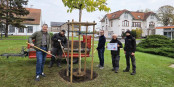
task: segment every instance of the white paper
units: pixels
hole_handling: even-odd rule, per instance
[[[113,50],[117,51],[118,47],[117,48],[117,43],[108,43],[107,46],[108,51],[109,50]]]

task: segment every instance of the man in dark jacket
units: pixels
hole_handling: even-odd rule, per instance
[[[106,39],[104,35],[104,31],[102,31],[104,30],[100,31],[100,35],[101,35],[99,38],[98,47],[96,49],[98,50],[98,54],[100,63],[98,66],[101,70],[102,69],[104,68],[104,57],[105,45]]]
[[[127,67],[124,71],[123,69],[123,72],[129,72],[130,68],[130,59],[131,57],[132,67],[133,73],[132,71],[131,75],[135,75],[136,73],[136,66],[135,57],[136,45],[136,41],[134,37],[132,37],[131,33],[128,29],[128,31],[126,31],[126,35],[125,42],[124,52],[126,56],[126,61]]]
[[[52,54],[55,55],[59,56],[58,57],[58,59],[54,59],[56,58],[53,56],[52,55],[50,63],[49,68],[51,68],[56,60],[57,63],[57,66],[60,67],[62,66],[60,66],[61,62],[61,58],[63,53],[62,48],[64,48],[67,42],[67,38],[65,36],[65,30],[61,30],[61,32],[59,33],[54,34],[51,39],[52,39],[53,44],[52,47],[53,47],[52,50]]]
[[[112,70],[116,72],[114,73],[118,73],[119,67],[120,53],[120,48],[122,48],[122,43],[117,39],[117,35],[115,33],[112,37],[112,41],[111,39],[110,43],[117,43],[118,48],[116,49],[118,50],[111,50],[112,61],[113,69]]]

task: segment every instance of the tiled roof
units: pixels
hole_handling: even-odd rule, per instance
[[[26,16],[21,17],[29,20],[24,21],[23,24],[29,24],[40,25],[41,15],[41,9],[27,8],[26,8],[30,13]]]
[[[66,23],[67,22],[51,22],[51,27],[59,27]]]
[[[151,12],[146,12],[148,13],[143,12],[139,12],[129,11],[125,9],[126,10],[121,10],[108,14],[105,15],[105,17],[100,21],[102,22],[106,21],[104,20],[105,18],[106,17],[110,20],[117,19],[125,12],[126,12],[132,15],[135,21],[136,20],[145,20],[150,16],[148,15],[153,14],[157,15],[155,13]]]
[[[154,28],[156,29],[165,29],[174,28],[174,26],[163,26],[159,27]]]

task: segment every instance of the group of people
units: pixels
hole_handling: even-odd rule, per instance
[[[65,30],[61,30],[60,32],[55,34],[51,37],[48,32],[48,26],[47,24],[43,24],[42,26],[42,30],[34,33],[30,36],[28,42],[29,42],[31,47],[32,47],[36,46],[45,51],[47,51],[48,52],[46,53],[38,49],[34,49],[36,50],[37,63],[36,61],[36,79],[34,80],[39,81],[41,76],[45,77],[46,76],[43,71],[44,66],[47,53],[49,54],[51,54],[55,55],[55,56],[52,56],[51,59],[49,66],[50,69],[56,61],[57,66],[60,67],[61,67],[61,58],[63,53],[63,49],[67,43],[67,39],[65,35]],[[124,50],[124,52],[126,56],[126,61],[127,67],[124,71],[123,69],[124,72],[129,72],[130,68],[130,58],[131,58],[133,69],[133,73],[132,71],[131,75],[135,75],[136,73],[135,57],[136,43],[135,38],[132,37],[130,31],[127,31],[126,34]],[[117,35],[114,34],[112,37],[112,41],[111,39],[110,43],[117,43],[118,45],[118,50],[112,50],[111,53],[112,57],[112,61],[113,69],[111,69],[117,73],[118,73],[119,68],[120,52],[120,48],[122,48],[123,47],[121,42],[117,39]],[[99,43],[98,44],[97,51],[98,49],[98,54],[100,62],[98,66],[101,69],[105,68],[104,67],[104,55],[106,39],[104,35],[104,31],[100,31]],[[56,55],[57,55],[56,59],[55,57]]]
[[[48,52],[49,55],[50,54],[57,55],[56,59],[55,56],[52,56],[51,59],[49,66],[50,69],[56,61],[57,66],[60,67],[61,67],[61,59],[63,52],[62,50],[65,46],[67,42],[67,38],[65,36],[65,30],[61,30],[60,33],[57,33],[52,36],[52,37],[48,34],[47,29],[48,29],[48,25],[47,24],[43,24],[42,29],[41,31],[38,31],[34,33],[30,36],[28,41],[29,41],[31,47],[37,46],[38,47],[43,50]],[[40,80],[40,76],[46,77],[44,76],[46,76],[43,71],[44,66],[46,57],[47,55],[48,54],[44,52],[40,50],[36,49],[35,48],[36,52],[37,61],[36,64],[36,79],[34,80],[38,81]]]
[[[131,57],[132,66],[132,70],[133,70],[131,74],[131,75],[135,75],[136,73],[136,66],[135,57],[136,45],[136,41],[134,37],[132,36],[130,31],[128,31],[130,30],[126,31],[126,35],[124,48],[124,52],[126,59],[126,64],[127,66],[125,70],[122,71],[125,72],[129,72],[130,68],[130,59]],[[120,52],[120,48],[122,48],[123,47],[121,42],[117,39],[117,35],[115,34],[113,34],[112,37],[111,41],[108,43],[117,43],[117,48],[119,49],[115,50],[111,50],[112,61],[112,65],[113,67],[112,71],[115,71],[115,73],[118,73],[119,68]],[[96,65],[101,69],[105,68],[104,67],[104,53],[105,49],[106,37],[104,35],[104,31],[102,31],[104,30],[100,31],[100,35],[99,39],[98,46],[96,49],[98,50],[99,61],[99,65]]]

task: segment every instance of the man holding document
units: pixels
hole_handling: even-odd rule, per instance
[[[112,71],[115,71],[115,73],[118,73],[119,67],[120,53],[120,48],[122,48],[122,43],[117,39],[117,35],[115,34],[113,34],[112,39],[110,42],[109,44],[108,42],[107,49],[110,50],[111,50],[112,62],[113,67]]]

